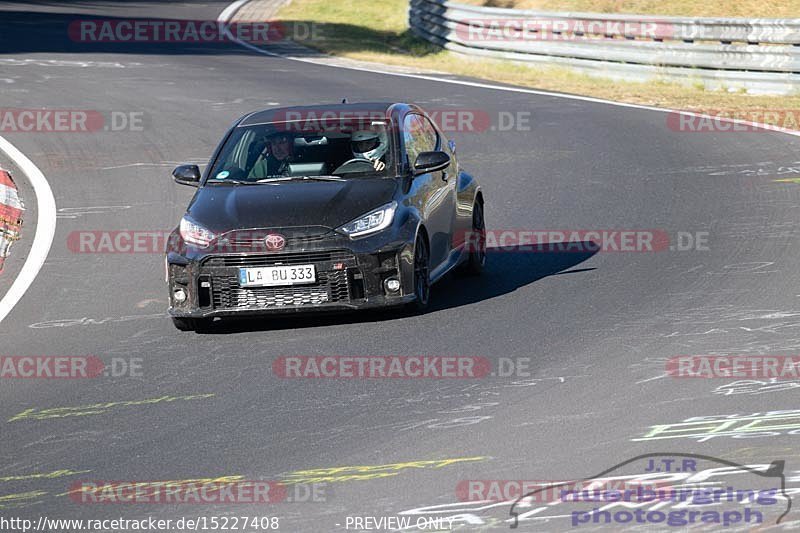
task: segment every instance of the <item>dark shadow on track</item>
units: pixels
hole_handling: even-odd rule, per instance
[[[86,12],[24,11],[0,10],[0,54],[60,53],[79,54],[155,54],[159,55],[248,54],[254,53],[226,38],[215,41],[204,39],[201,33],[193,41],[190,34],[186,33],[186,24],[181,26],[180,36],[190,36],[171,42],[156,42],[150,37],[136,41],[134,32],[127,24],[117,31],[119,23],[185,22],[190,19],[165,18],[140,16],[104,16],[102,11],[132,2],[86,2],[75,2],[74,7],[91,10],[91,14]],[[311,23],[307,21],[272,21],[265,41],[251,40],[252,27],[237,34],[245,41],[268,50],[283,51],[287,45],[293,55],[319,55],[310,48],[293,46],[291,38],[300,44],[313,48],[316,42],[322,42],[334,52],[373,51],[402,55],[422,56],[439,51],[437,47],[411,34],[409,30],[399,33],[377,30],[363,26],[335,23]],[[68,3],[32,1],[27,3],[56,8],[71,7]],[[91,30],[81,31],[83,22],[92,22]],[[197,30],[205,20],[194,20]],[[119,41],[117,36],[130,37],[130,40]],[[219,12],[228,3],[222,2]]]
[[[58,53],[75,54],[99,54],[103,53],[130,54],[184,55],[189,54],[238,54],[249,53],[237,44],[229,40],[192,42],[183,41],[171,42],[136,41],[115,41],[102,31],[104,21],[108,21],[115,29],[120,22],[152,21],[156,20],[160,22],[180,21],[180,19],[106,16],[82,13],[6,11],[0,10],[0,54]],[[91,22],[93,30],[81,33],[81,22]],[[115,40],[117,35],[128,36],[127,29],[113,34]]]
[[[590,271],[595,268],[570,269],[592,257],[597,251],[587,251],[598,247],[597,243],[589,242],[572,243],[572,246],[586,251],[576,252],[557,252],[540,249],[532,251],[508,252],[489,249],[487,269],[480,277],[448,276],[433,287],[430,313],[472,304],[504,295],[549,276]],[[387,309],[335,314],[271,315],[255,318],[224,318],[213,323],[211,327],[198,332],[204,334],[227,334],[256,331],[268,331],[330,326],[345,324],[372,323],[408,317],[409,313],[401,309]],[[561,243],[550,243],[551,247],[558,248]]]

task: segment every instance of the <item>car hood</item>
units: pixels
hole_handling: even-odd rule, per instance
[[[395,179],[351,179],[344,181],[292,181],[273,184],[241,185],[213,184],[200,188],[188,210],[188,215],[198,223],[215,232],[220,233],[236,229],[318,226],[334,229],[392,200],[398,184]]]

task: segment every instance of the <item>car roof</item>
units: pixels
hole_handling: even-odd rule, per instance
[[[355,102],[353,103],[282,107],[267,109],[251,113],[243,117],[236,126],[248,126],[277,121],[285,121],[290,113],[301,113],[294,116],[319,116],[325,113],[350,113],[354,112],[365,113],[381,113],[385,116],[387,116],[391,108],[397,104],[393,102]]]

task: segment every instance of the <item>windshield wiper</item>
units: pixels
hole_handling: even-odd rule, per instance
[[[339,177],[335,176],[321,175],[316,176],[287,176],[268,178],[260,179],[255,183],[265,183],[287,181],[299,180],[322,181],[346,181]]]

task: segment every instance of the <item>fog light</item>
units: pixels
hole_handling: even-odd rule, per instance
[[[401,285],[399,280],[395,278],[390,278],[385,281],[385,286],[388,292],[396,292],[400,290]]]
[[[177,289],[176,291],[175,289],[173,296],[176,302],[181,303],[185,302],[187,298],[187,294],[185,290],[183,289]]]

